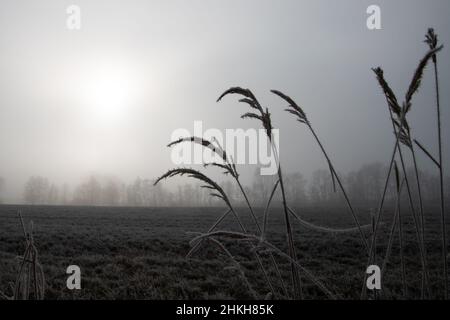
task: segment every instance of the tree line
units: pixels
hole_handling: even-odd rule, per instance
[[[200,184],[187,184],[179,185],[171,190],[165,188],[160,185],[153,186],[154,180],[137,178],[132,183],[126,184],[117,178],[92,175],[83,182],[73,188],[66,184],[60,186],[50,182],[47,178],[40,176],[33,176],[29,178],[24,187],[23,196],[23,203],[31,205],[75,205],[98,206],[194,206],[216,206],[221,204],[209,195],[209,190],[202,188]],[[342,204],[342,195],[335,186],[330,172],[324,169],[313,171],[309,181],[300,172],[286,174],[285,181],[287,198],[293,206],[334,206]],[[355,205],[376,207],[380,198],[387,169],[384,165],[377,163],[363,165],[357,170],[341,176],[348,194]],[[275,176],[259,176],[259,168],[255,173],[251,184],[244,187],[253,205],[264,207],[275,182]],[[420,172],[423,185],[422,193],[425,201],[439,203],[438,176],[425,172]],[[238,187],[231,180],[221,182],[222,187],[232,201],[237,205],[245,205]],[[391,178],[387,194],[387,201],[395,201],[395,177]],[[279,194],[274,195],[273,205],[280,205],[281,199]],[[4,179],[0,178],[0,195],[5,187]],[[450,187],[450,179],[448,176],[445,180],[446,190]],[[408,174],[414,182],[414,174],[412,167]]]

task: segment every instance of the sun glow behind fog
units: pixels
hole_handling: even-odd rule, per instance
[[[138,68],[130,61],[124,59],[107,61],[95,60],[82,63],[82,68],[77,68],[75,79],[75,90],[67,90],[74,95],[73,99],[79,102],[77,106],[84,115],[87,121],[97,125],[102,125],[113,126],[119,124],[127,118],[143,100],[144,89],[145,85],[144,77],[138,72]]]
[[[122,53],[112,53],[108,50],[71,53],[55,62],[49,77],[40,82],[39,95],[50,98],[57,107],[46,114],[55,119],[55,124],[63,130],[53,139],[62,141],[58,148],[53,148],[64,160],[64,167],[71,167],[80,177],[92,173],[111,174],[119,176],[134,177],[140,173],[129,168],[139,167],[142,159],[142,150],[147,148],[149,141],[141,136],[143,119],[148,119],[147,123],[152,123],[149,114],[158,104],[158,99],[153,80],[157,78],[156,68],[134,54]],[[163,87],[159,80],[158,89]]]

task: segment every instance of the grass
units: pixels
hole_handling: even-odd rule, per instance
[[[215,182],[202,173],[196,170],[185,168],[179,168],[177,169],[169,170],[167,173],[160,177],[155,181],[155,185],[159,183],[161,180],[178,175],[187,175],[192,178],[199,180],[205,184],[201,188],[206,188],[213,191],[209,194],[213,197],[217,197],[221,199],[225,203],[229,210],[225,214],[223,218],[221,217],[213,226],[210,230],[214,230],[214,229],[226,216],[230,212],[232,213],[240,228],[243,233],[247,233],[246,227],[245,227],[236,211],[233,207],[228,197],[222,188]],[[266,279],[272,293],[275,294],[274,288],[261,259],[257,251],[255,251],[252,245],[252,250],[256,260],[258,263],[265,278]],[[218,244],[222,247],[223,245],[216,239],[211,239],[214,243]],[[194,248],[198,247],[200,241],[194,244]],[[234,167],[233,175],[235,171],[235,166],[230,165],[231,170]],[[192,255],[191,251],[188,255]],[[221,248],[225,250],[225,247]],[[243,272],[240,273],[244,274]]]
[[[424,219],[423,206],[420,183],[416,158],[412,141],[413,141],[410,126],[407,121],[406,116],[411,110],[413,97],[417,92],[421,84],[423,74],[428,62],[436,53],[442,49],[442,46],[430,50],[420,61],[418,66],[415,71],[405,96],[405,100],[401,108],[393,91],[389,86],[385,79],[383,70],[380,68],[373,69],[377,77],[379,84],[385,95],[396,138],[394,150],[392,155],[383,193],[377,215],[377,219],[369,257],[376,251],[375,246],[375,241],[384,201],[388,183],[395,159],[396,153],[398,149],[406,184],[410,206],[415,224],[422,265],[422,297],[426,289],[430,298],[431,294],[428,285],[428,274],[426,258],[426,253],[424,237]],[[411,152],[413,157],[413,161],[419,195],[420,213],[420,224],[415,212],[410,185],[407,177],[405,165],[401,149],[401,144],[405,145]],[[363,284],[362,297],[365,297],[366,288]],[[372,264],[373,259],[369,258],[368,265]]]
[[[18,211],[18,215],[22,229],[25,242],[25,253],[20,257],[18,257],[20,262],[16,277],[15,282],[10,284],[13,292],[12,296],[8,296],[4,293],[0,291],[0,296],[8,300],[43,300],[45,293],[45,279],[42,266],[39,261],[37,248],[36,248],[33,235],[33,223],[31,222],[28,231],[26,227],[20,211]]]
[[[271,149],[276,161],[278,170],[277,169],[278,181],[281,192],[285,221],[289,255],[291,262],[291,276],[294,295],[294,299],[302,298],[303,295],[301,281],[295,262],[297,261],[297,255],[294,240],[292,233],[292,229],[289,212],[287,203],[282,171],[281,165],[279,159],[277,147],[273,141],[272,130],[271,115],[266,107],[265,111],[252,92],[248,89],[244,89],[239,87],[235,87],[227,90],[216,100],[219,101],[228,94],[238,94],[245,97],[239,101],[249,105],[253,109],[255,109],[257,113],[250,112],[242,115],[241,118],[246,120],[246,118],[259,120],[265,130],[271,146]]]
[[[15,281],[18,268],[17,255],[23,252],[23,232],[17,218],[17,210],[21,208],[25,221],[34,220],[34,238],[39,251],[39,260],[45,271],[45,299],[253,299],[253,295],[234,266],[229,257],[215,245],[205,242],[191,259],[183,258],[191,248],[189,243],[193,238],[190,232],[203,233],[224,213],[224,208],[126,208],[98,207],[32,207],[0,206],[0,287],[9,296],[13,295],[9,283]],[[365,251],[361,244],[358,231],[340,233],[324,232],[305,227],[293,217],[294,237],[299,240],[296,247],[301,265],[308,270],[337,298],[358,300],[362,273],[365,267]],[[402,213],[408,295],[409,299],[420,299],[420,262],[412,217]],[[440,223],[439,206],[427,205],[428,251],[431,284],[436,293],[442,286],[442,272],[440,244]],[[241,266],[249,282],[260,298],[264,297],[268,291],[268,286],[248,246],[236,240],[220,239]],[[354,222],[345,207],[332,209],[312,207],[302,207],[300,218],[315,225],[339,229],[344,229]],[[383,290],[385,299],[403,299],[401,266],[399,258],[398,237],[395,237],[391,256],[387,265]],[[272,207],[270,211],[266,240],[287,253],[283,208]],[[82,290],[69,291],[66,286],[66,267],[73,264],[80,265],[82,272]],[[305,299],[329,299],[326,295],[308,279],[304,277],[303,290]],[[289,259],[274,254],[283,278],[288,286],[291,272]],[[230,214],[221,224],[221,230],[241,231]],[[392,215],[386,215],[380,226],[380,234],[388,234]],[[387,238],[381,237],[378,241],[379,252],[383,252],[387,246]],[[259,221],[263,220],[264,208],[255,207],[255,213]],[[270,258],[267,252],[261,252],[264,265],[270,265]],[[250,215],[242,215],[242,222],[249,226],[252,222]],[[367,216],[362,215],[358,217],[364,225],[370,222]],[[278,278],[273,267],[268,274],[274,279]],[[281,283],[277,283],[275,289],[282,293]]]
[[[214,162],[205,164],[205,166],[210,166],[222,169],[224,174],[232,176],[239,188],[245,200],[245,202],[250,212],[254,223],[261,238],[264,238],[263,232],[261,228],[252,206],[239,178],[239,174],[233,161],[232,158],[228,157],[226,152],[218,142],[217,140],[210,141],[205,139],[192,136],[194,137],[188,137],[182,138],[169,144],[168,148],[183,142],[189,142],[199,144],[211,150],[223,163]],[[271,261],[282,287],[284,296],[288,296],[287,290],[282,277],[278,266],[272,254],[270,254]],[[272,297],[277,297],[273,284],[266,271],[258,255],[257,258],[266,280],[270,288]],[[224,215],[219,218],[209,230],[210,233],[218,226],[231,210],[230,208]],[[187,255],[189,257],[199,248],[201,241],[196,244],[193,247]],[[267,210],[274,193],[275,188],[270,198],[269,203],[266,209]]]

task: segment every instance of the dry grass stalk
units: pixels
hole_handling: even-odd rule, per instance
[[[383,280],[391,253],[392,249],[395,232],[397,225],[399,225],[399,230],[401,230],[401,194],[405,180],[404,178],[400,183],[400,176],[397,165],[395,162],[395,170],[396,192],[397,190],[396,196],[396,200],[394,217],[392,223],[387,247],[381,270],[381,277]],[[406,286],[406,276],[404,273],[405,270],[404,267],[402,241],[400,238],[400,247],[402,278],[402,284],[404,289]],[[405,297],[405,288],[403,293]]]
[[[246,229],[223,189],[214,181],[202,173],[196,170],[188,168],[179,168],[170,170],[155,181],[155,185],[161,181],[161,180],[179,175],[181,176],[186,175],[190,177],[198,180],[204,183],[206,183],[200,187],[212,190],[210,196],[219,198],[226,204],[229,209],[219,220],[213,227],[213,230],[228,214],[230,211],[234,216],[239,226],[243,233],[247,233]],[[263,273],[264,276],[273,294],[277,294],[260,257],[257,252],[253,251],[256,260]],[[192,254],[191,251],[188,256]],[[198,243],[195,245],[199,245]]]
[[[393,128],[394,135],[398,138],[399,144],[397,144],[397,148],[394,152],[398,151],[404,176],[410,207],[414,221],[416,233],[420,248],[423,253],[422,261],[423,269],[421,295],[424,296],[425,287],[427,287],[427,291],[429,291],[427,276],[426,257],[424,241],[424,234],[423,209],[418,172],[416,169],[416,180],[418,185],[420,206],[421,228],[418,224],[418,220],[416,217],[416,211],[413,203],[413,199],[408,177],[406,171],[406,167],[401,147],[401,143],[412,151],[415,160],[415,154],[412,146],[410,128],[406,118],[406,113],[402,113],[406,110],[404,102],[402,109],[391,101],[397,101],[394,93],[393,93],[384,77],[384,71],[380,68],[373,69],[378,81],[385,94],[389,108],[388,109]],[[389,177],[392,168],[392,161],[388,174]],[[415,168],[417,168],[417,162],[415,162]],[[420,66],[426,66],[421,63],[420,62]],[[385,194],[385,189],[383,195],[383,201]],[[422,230],[421,235],[418,229]],[[398,111],[400,108],[400,114]]]
[[[181,138],[169,144],[168,148],[183,142],[189,142],[199,144],[206,148],[210,149],[214,153],[222,160],[222,163],[215,162],[203,164],[206,167],[210,166],[217,167],[224,170],[223,174],[232,176],[241,191],[259,234],[263,234],[257,218],[239,178],[239,174],[232,158],[228,156],[226,152],[216,139],[213,138],[212,141],[198,137],[193,136],[191,137],[187,137]],[[280,282],[285,296],[287,296],[287,291],[280,271],[277,263],[272,254],[270,254],[270,260],[273,265],[278,278]],[[272,291],[274,297],[275,294],[273,285],[258,255],[258,262],[261,267],[267,282]],[[209,232],[213,231],[223,219],[227,216],[230,211],[229,210],[210,228]],[[201,243],[200,241],[191,249],[187,255],[188,259],[200,247]]]
[[[300,271],[313,283],[327,296],[331,299],[337,299],[337,296],[330,291],[323,283],[308,270],[301,265],[298,260],[294,260],[287,254],[271,243],[267,241],[261,241],[260,237],[254,235],[243,233],[227,231],[219,231],[214,232],[200,235],[193,239],[192,242],[199,241],[197,240],[204,239],[214,237],[223,237],[232,239],[236,240],[251,241],[258,243],[259,248],[266,248],[272,251],[281,257],[285,258],[290,262]]]
[[[232,87],[224,92],[218,99],[217,101],[221,101],[226,96],[230,94],[236,94],[244,96],[244,98],[238,101],[248,104],[253,109],[257,110],[258,113],[251,112],[243,114],[241,118],[245,119],[247,118],[259,120],[266,132],[266,134],[270,142],[273,154],[274,154],[275,160],[278,166],[278,179],[281,190],[286,229],[289,254],[292,260],[296,261],[297,257],[290,218],[288,210],[285,190],[282,171],[278,153],[277,147],[273,141],[271,118],[268,108],[264,109],[254,95],[249,89],[245,89],[238,87]],[[291,274],[294,291],[294,299],[303,298],[301,280],[297,269],[293,263],[291,263]]]
[[[233,269],[237,271],[249,290],[254,299],[258,299],[258,296],[256,292],[253,288],[245,274],[245,273],[241,265],[234,257],[231,253],[225,246],[223,243],[216,239],[212,237],[208,239],[211,241],[215,244],[226,254],[233,264]]]
[[[384,78],[382,68],[373,69],[376,75],[381,88],[382,88],[388,103],[389,109],[393,123],[396,140],[390,163],[388,172],[377,216],[375,231],[375,239],[379,224],[387,188],[388,183],[397,151],[398,149],[401,159],[402,165],[405,175],[405,180],[410,200],[411,209],[414,210],[414,206],[412,202],[409,184],[406,176],[406,172],[399,142],[407,146],[415,157],[409,126],[406,120],[406,115],[411,109],[413,96],[418,90],[420,86],[424,70],[428,62],[436,53],[442,49],[442,45],[441,47],[430,50],[420,61],[418,66],[415,71],[411,82],[408,88],[403,105],[400,107],[394,93],[387,83]],[[427,270],[423,232],[419,232],[419,223],[413,211],[413,216],[415,223],[416,231],[418,239],[423,271],[423,286],[427,287]],[[369,257],[371,257],[375,249],[373,240],[371,246]],[[420,186],[420,180],[417,173],[416,178],[418,186]],[[366,289],[363,284],[362,296],[365,296]],[[421,206],[421,217],[423,217],[423,206]],[[417,164],[415,161],[415,168],[418,173]],[[372,262],[369,258],[369,265]],[[422,287],[422,297],[424,290]]]
[[[444,178],[442,164],[443,164],[442,153],[442,139],[441,118],[440,97],[439,78],[437,62],[437,55],[436,53],[432,55],[432,59],[434,68],[434,74],[436,98],[437,121],[438,137],[439,167],[440,189],[441,228],[442,255],[443,259],[444,285],[444,296],[447,301],[448,299],[448,277],[447,254],[446,222],[445,215],[444,192]],[[436,50],[438,43],[438,39],[437,35],[431,27],[427,33],[425,42],[426,42],[431,50]]]
[[[296,102],[288,96],[281,92],[277,90],[272,90],[270,91],[284,100],[289,104],[287,109],[284,109],[290,113],[297,117],[297,121],[301,123],[306,124],[308,128],[314,137],[322,152],[326,160],[329,167],[333,183],[334,188],[335,190],[335,181],[337,181],[340,188],[344,196],[347,205],[352,215],[353,219],[360,234],[361,240],[366,250],[369,251],[367,241],[363,232],[359,221],[354,210],[350,200],[344,187],[322,143],[321,142],[302,108],[296,104]]]
[[[20,210],[18,213],[25,240],[25,251],[23,255],[20,259],[21,260],[19,270],[17,274],[15,283],[12,286],[13,292],[12,296],[8,296],[4,293],[0,292],[1,297],[8,300],[43,300],[45,296],[45,279],[42,266],[39,262],[37,249],[34,242],[33,231],[33,224],[31,221],[29,231],[27,231]]]
[[[423,57],[415,71],[406,93],[404,102],[400,105],[395,94],[386,81],[381,68],[373,69],[386,99],[395,137],[395,144],[377,212],[372,218],[372,225],[361,226],[341,181],[327,153],[303,110],[290,97],[279,91],[271,90],[275,94],[290,104],[286,111],[294,115],[300,123],[306,124],[321,149],[329,167],[334,189],[338,183],[357,227],[340,229],[321,227],[303,220],[287,204],[282,172],[277,147],[273,142],[271,116],[267,108],[264,109],[250,90],[237,87],[230,88],[219,97],[218,101],[230,94],[237,94],[244,97],[238,101],[248,104],[254,111],[245,113],[240,117],[260,120],[265,130],[278,166],[278,179],[273,188],[264,211],[263,224],[261,228],[243,187],[240,183],[238,174],[232,160],[228,159],[224,150],[218,144],[195,137],[182,138],[169,145],[173,145],[185,141],[189,141],[200,144],[216,153],[225,162],[206,164],[224,169],[224,173],[233,176],[241,190],[258,230],[258,235],[248,234],[230,203],[229,199],[219,186],[200,172],[190,169],[179,169],[171,170],[156,181],[176,175],[187,175],[207,183],[202,187],[214,190],[210,195],[223,200],[229,208],[206,233],[198,236],[191,241],[193,247],[188,256],[197,249],[202,240],[208,239],[219,245],[230,258],[235,259],[217,238],[224,237],[246,242],[257,241],[258,245],[252,247],[252,252],[262,252],[263,247],[288,260],[291,265],[291,275],[295,298],[302,298],[302,288],[299,272],[301,272],[331,298],[336,298],[317,278],[299,264],[296,253],[290,215],[306,228],[318,231],[335,233],[359,231],[360,235],[368,254],[368,264],[372,264],[375,260],[377,233],[381,224],[381,216],[392,171],[394,168],[397,187],[397,199],[387,247],[383,262],[382,273],[386,270],[392,248],[395,231],[398,224],[403,293],[407,297],[406,270],[403,248],[403,240],[402,219],[400,207],[401,191],[404,183],[406,185],[409,203],[412,212],[422,267],[422,299],[426,290],[431,298],[428,283],[428,270],[425,246],[425,232],[424,213],[419,173],[414,146],[418,146],[439,169],[441,178],[441,190],[442,242],[444,261],[445,285],[445,297],[447,298],[448,290],[446,254],[447,250],[443,198],[442,151],[439,91],[437,63],[437,54],[444,46],[437,46],[437,37],[431,28],[425,38],[431,50]],[[439,139],[439,160],[435,159],[427,149],[412,137],[411,130],[406,117],[412,106],[412,99],[419,89],[422,81],[423,73],[430,59],[434,61]],[[266,240],[270,204],[279,185],[280,186],[285,220],[287,241],[289,253],[285,253]],[[401,145],[407,146],[412,155],[420,209],[420,220],[417,216],[402,151]],[[231,212],[235,216],[243,232],[216,231],[220,223]],[[404,176],[401,183],[396,160],[397,153],[400,159]],[[362,229],[372,227],[370,247]],[[361,298],[366,298],[366,273]],[[267,296],[272,296],[274,289]]]

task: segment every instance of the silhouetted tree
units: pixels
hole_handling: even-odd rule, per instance
[[[24,196],[25,202],[32,205],[45,204],[48,202],[49,187],[49,183],[47,179],[39,176],[31,176],[25,185]]]
[[[333,195],[333,184],[331,176],[329,171],[322,169],[313,172],[312,179],[310,185],[310,195],[313,202],[325,204],[330,202],[333,198],[332,193]]]
[[[48,195],[48,199],[47,204],[54,205],[60,204],[59,203],[59,191],[58,187],[55,184],[51,184],[49,188]]]
[[[286,196],[292,206],[296,206],[305,205],[307,201],[306,190],[306,186],[307,182],[303,175],[299,173],[295,173],[291,174],[285,175],[285,179]]]
[[[263,176],[260,173],[260,168],[256,168],[253,178],[253,182],[250,194],[251,200],[255,206],[264,207],[271,192],[276,181],[274,177],[269,175]]]
[[[96,177],[90,176],[88,180],[84,183],[77,187],[74,194],[74,203],[81,205],[99,205],[101,201],[101,186]]]
[[[120,183],[114,179],[109,179],[105,184],[101,191],[102,195],[102,199],[101,204],[109,206],[116,206],[120,204]]]
[[[4,185],[5,183],[3,178],[1,176],[0,178],[0,204],[3,203],[3,195]]]

